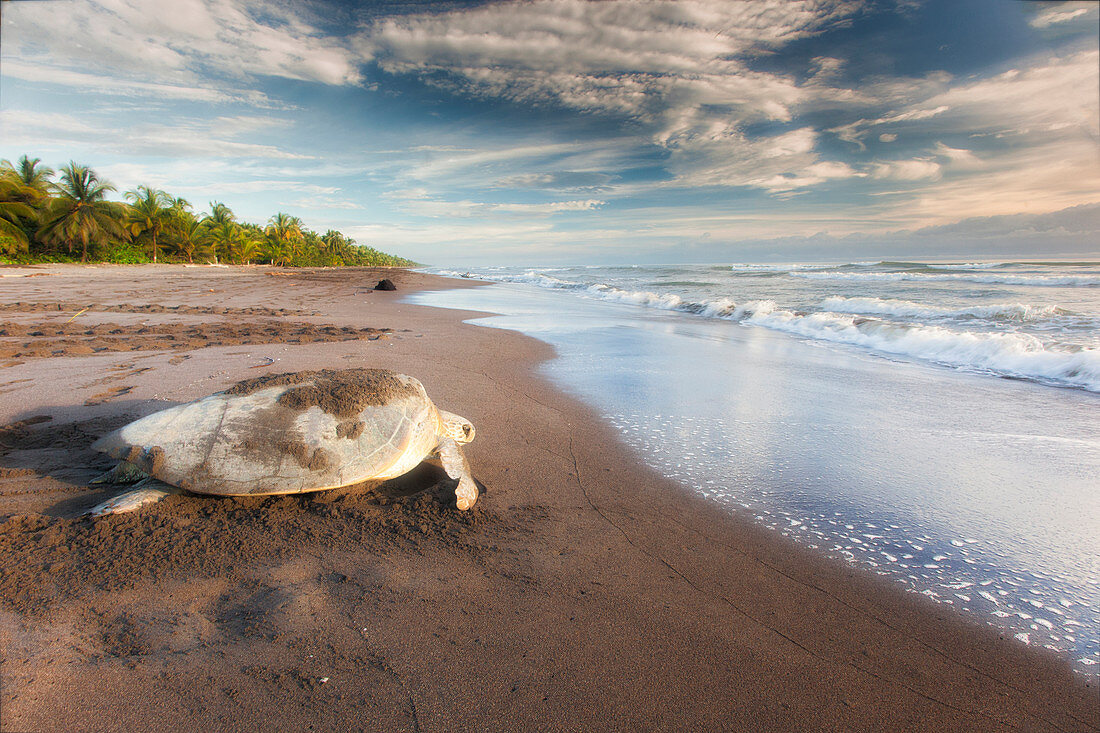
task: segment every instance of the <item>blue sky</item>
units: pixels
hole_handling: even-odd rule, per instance
[[[26,152],[56,167],[70,160],[89,164],[123,191],[147,183],[188,199],[200,211],[216,199],[253,222],[285,210],[319,231],[333,227],[381,249],[438,265],[862,259],[878,257],[1095,256],[1100,236],[1100,3],[999,0],[636,0],[504,2],[279,2],[267,0],[32,0],[4,3],[0,76],[0,156],[12,160]]]

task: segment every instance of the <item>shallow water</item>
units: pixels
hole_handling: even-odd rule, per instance
[[[502,283],[482,288],[421,293],[410,297],[414,303],[499,313],[475,323],[525,332],[552,344],[559,355],[543,367],[556,384],[596,406],[645,462],[691,489],[736,511],[748,511],[767,527],[904,583],[906,587],[1004,628],[1022,641],[1064,652],[1085,674],[1096,675],[1100,643],[1100,498],[1095,477],[1100,474],[1100,396],[1087,390],[1061,388],[1030,380],[993,378],[984,372],[952,370],[917,358],[881,354],[858,346],[807,338],[738,321],[649,308],[520,283]]]

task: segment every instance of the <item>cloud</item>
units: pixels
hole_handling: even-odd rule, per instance
[[[292,191],[298,193],[323,194],[330,194],[337,193],[340,189],[336,187],[315,185],[293,180],[261,180],[227,181],[223,180],[200,185],[192,185],[182,184],[177,187],[189,194],[210,195],[250,193],[273,191]]]
[[[781,176],[789,180],[777,190],[789,190],[789,181],[819,182],[831,178],[805,170],[826,161],[807,149],[784,157],[773,155],[768,171],[753,170],[755,163],[798,137],[802,131],[755,141],[743,129],[758,121],[792,122],[800,106],[826,99],[851,97],[848,90],[833,90],[828,83],[844,65],[840,59],[819,56],[810,61],[814,74],[802,85],[791,74],[753,70],[750,60],[842,23],[862,11],[863,3],[846,0],[803,0],[781,3],[761,0],[733,3],[716,0],[660,0],[587,2],[578,0],[541,0],[383,19],[369,24],[350,44],[388,74],[411,77],[463,97],[478,97],[536,106],[562,108],[638,124],[636,144],[648,144],[669,152],[669,168],[687,185],[757,185],[767,188]]]
[[[639,142],[637,138],[607,136],[594,140],[558,142],[548,141],[544,135],[507,143],[445,132],[456,144],[440,144],[429,147],[416,146],[404,153],[393,170],[393,191],[428,190],[453,198],[472,195],[496,198],[501,188],[517,188],[562,193],[599,193],[603,196],[622,187],[614,172],[638,164]]]
[[[925,159],[912,159],[875,163],[872,168],[871,176],[877,179],[916,180],[927,179],[938,180],[941,176],[941,166],[933,160]]]
[[[661,186],[666,187],[688,188],[704,186],[744,186],[758,188],[774,193],[785,193],[830,181],[863,175],[844,162],[822,160],[815,150],[818,134],[812,127],[804,127],[774,136],[751,138],[734,127],[714,131],[708,137],[697,137],[673,147],[667,164],[675,179]]]
[[[496,186],[503,188],[522,188],[556,190],[573,191],[596,191],[604,189],[614,180],[615,176],[595,171],[554,171],[543,173],[523,173],[510,176],[501,179],[496,182]]]
[[[948,111],[949,107],[945,105],[940,105],[933,108],[925,108],[911,109],[892,113],[876,119],[861,119],[828,130],[840,139],[857,145],[861,151],[866,149],[863,139],[870,129],[875,127],[930,119]],[[879,138],[892,138],[884,141],[891,142],[897,138],[896,133],[880,133]],[[918,83],[915,87],[924,86]]]
[[[895,203],[876,207],[881,215],[913,226],[942,223],[975,216],[1023,213],[1035,214],[1100,200],[1100,111],[1095,94],[1100,82],[1100,54],[1095,50],[1075,51],[1057,55],[1048,54],[1017,60],[1013,68],[992,75],[954,79],[942,76],[912,80],[908,87],[899,78],[866,87],[865,95],[878,97],[882,112],[827,130],[858,147],[857,156],[868,149],[865,140],[908,141],[908,157],[888,161],[875,156],[865,163],[854,157],[853,168],[870,173],[870,180],[900,184],[895,190],[868,189],[869,195]]]
[[[309,196],[290,201],[281,202],[281,205],[298,208],[315,209],[329,209],[360,210],[365,208],[362,204],[346,199],[342,199],[330,196]]]
[[[969,218],[948,224],[921,228],[913,233],[920,236],[961,236],[979,238],[996,238],[1041,233],[1057,233],[1092,237],[1094,242],[1100,235],[1100,203],[1077,206],[1041,214],[1019,214]]]
[[[282,107],[262,93],[254,90],[221,90],[200,86],[130,80],[94,74],[43,64],[28,64],[15,59],[5,58],[2,66],[3,76],[39,84],[53,84],[71,88],[81,93],[127,96],[142,96],[173,100],[187,100],[218,104],[233,103],[242,103],[261,108]]]
[[[1095,94],[1100,76],[1100,52],[1089,50],[1062,56],[1041,57],[992,77],[956,85],[928,100],[928,104],[941,105],[951,110],[944,118],[956,127],[1006,135],[1034,135],[1069,130],[1071,135],[1083,133],[1095,139],[1100,133],[1100,111]]]
[[[23,109],[0,110],[0,126],[9,145],[22,145],[29,148],[39,148],[44,135],[55,145],[66,144],[84,149],[86,156],[102,152],[118,156],[146,155],[161,157],[184,157],[307,160],[312,156],[289,151],[276,146],[230,139],[235,136],[254,131],[259,126],[271,126],[279,123],[250,117],[225,117],[209,119],[177,119],[174,124],[139,123],[127,128],[97,120],[92,121],[65,114],[39,112]]]
[[[5,3],[4,73],[34,81],[47,81],[80,89],[88,87],[109,93],[143,94],[208,101],[242,100],[262,104],[264,98],[249,91],[246,84],[258,77],[270,76],[335,85],[357,84],[362,80],[355,55],[341,44],[289,12],[277,13],[277,6],[257,0],[178,0],[154,5],[140,0],[88,0],[70,3]],[[16,60],[16,69],[9,70],[9,59]]]
[[[1065,23],[1085,15],[1095,8],[1095,3],[1066,2],[1055,4],[1044,8],[1029,21],[1030,25],[1037,28],[1047,28],[1053,25]]]
[[[554,101],[576,108],[645,114],[650,97],[668,95],[694,79],[719,79],[746,68],[736,57],[758,54],[812,34],[831,23],[856,13],[862,4],[848,0],[794,0],[782,4],[763,0],[735,3],[699,0],[662,0],[587,2],[580,0],[543,0],[534,2],[495,4],[478,8],[383,19],[370,25],[353,45],[391,74],[414,74],[431,83],[483,95],[539,103]]]
[[[499,214],[513,214],[531,217],[548,216],[561,213],[590,211],[605,205],[605,201],[593,199],[532,203],[484,202],[468,200],[450,201],[427,198],[414,191],[412,197],[404,200],[401,205],[402,210],[420,216],[436,218],[451,218],[486,217]]]

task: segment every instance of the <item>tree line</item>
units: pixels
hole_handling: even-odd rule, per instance
[[[117,190],[89,167],[71,162],[57,171],[42,165],[40,160],[23,155],[15,165],[7,160],[0,161],[0,260],[11,262],[92,261],[124,263],[195,262],[297,266],[411,266],[414,262],[361,245],[334,229],[321,234],[305,228],[299,218],[280,212],[271,217],[264,226],[240,221],[224,203],[211,202],[209,212],[195,213],[190,202],[145,184],[123,194],[124,201],[109,201],[106,195]]]

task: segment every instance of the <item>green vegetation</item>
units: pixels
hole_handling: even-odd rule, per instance
[[[123,194],[125,202],[108,200],[106,195],[116,189],[86,166],[71,162],[58,172],[42,165],[40,160],[24,156],[16,164],[0,160],[0,262],[13,263],[91,261],[131,264],[153,262],[197,262],[299,266],[411,266],[415,262],[360,245],[336,230],[319,234],[306,228],[300,219],[281,211],[270,218],[265,226],[239,221],[227,205],[211,201],[209,214],[193,213],[191,203],[145,184]]]

